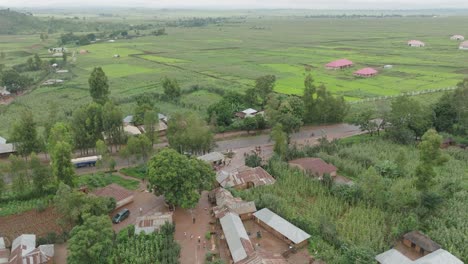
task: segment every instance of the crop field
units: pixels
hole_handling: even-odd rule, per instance
[[[325,85],[335,94],[344,96],[348,101],[352,101],[407,92],[448,87],[453,86],[468,74],[468,52],[458,50],[458,42],[449,40],[451,34],[468,35],[467,27],[468,17],[449,17],[355,18],[308,18],[298,15],[270,16],[263,14],[251,15],[218,24],[201,27],[166,27],[167,36],[148,36],[130,39],[118,39],[114,42],[104,42],[83,46],[67,46],[74,55],[68,57],[70,74],[52,74],[47,78],[60,78],[65,80],[64,85],[49,87],[42,86],[19,98],[9,106],[0,106],[0,124],[10,124],[24,108],[32,108],[40,124],[44,121],[50,104],[58,105],[61,113],[69,113],[77,107],[89,101],[87,80],[92,69],[97,66],[102,66],[110,80],[111,97],[121,104],[124,114],[130,114],[134,106],[134,96],[147,92],[162,93],[161,80],[164,76],[176,78],[184,91],[197,84],[203,90],[194,94],[187,92],[182,97],[183,107],[203,114],[208,105],[219,100],[220,96],[203,89],[212,88],[243,92],[254,84],[254,79],[262,75],[271,74],[278,76],[275,92],[302,95],[304,77],[310,71],[316,83]],[[50,57],[45,47],[57,46],[58,32],[42,43],[38,36],[0,36],[0,51],[6,52],[6,58],[0,63],[11,65],[23,62],[34,53],[38,53],[43,57]],[[340,58],[352,60],[356,66],[345,70],[326,70],[324,64]],[[364,67],[375,67],[380,73],[372,78],[358,78],[353,76],[353,72]],[[182,108],[165,102],[156,102],[161,111],[169,114]],[[425,48],[413,48],[406,45],[409,39],[418,39],[427,43]],[[7,134],[9,127],[1,125],[0,134]],[[383,65],[393,65],[393,69],[384,70]],[[80,54],[80,50],[87,50],[88,54]]]

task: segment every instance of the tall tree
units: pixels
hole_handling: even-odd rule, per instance
[[[17,93],[22,91],[26,89],[27,87],[31,82],[31,80],[27,77],[18,73],[18,72],[13,69],[9,69],[1,72],[1,80],[0,84],[1,86],[5,86],[8,91],[12,93]]]
[[[60,142],[65,142],[72,146],[74,145],[72,131],[68,123],[58,122],[53,125],[53,126],[50,130],[47,145],[47,149],[50,154],[53,150],[54,150],[57,143]]]
[[[33,189],[36,193],[43,194],[50,186],[54,186],[54,182],[51,176],[51,173],[48,167],[48,166],[42,164],[40,160],[36,154],[32,153],[29,164],[32,176]]]
[[[123,130],[123,126],[122,121],[123,117],[122,113],[119,108],[115,106],[112,102],[107,102],[104,106],[102,112],[102,127],[103,131],[106,136],[106,139],[109,144],[112,152],[113,145],[118,146],[125,143],[125,134]]]
[[[300,98],[293,96],[271,94],[268,99],[266,110],[267,119],[271,126],[275,126],[277,124],[281,124],[284,131],[289,135],[294,132],[298,131],[303,124],[302,120],[304,113],[304,106],[303,102]]]
[[[179,85],[176,79],[171,79],[167,77],[166,77],[162,79],[162,84],[164,91],[164,93],[169,100],[175,101],[179,100],[179,99],[181,95],[181,90]]]
[[[316,93],[316,86],[314,85],[314,81],[312,75],[309,73],[306,77],[304,81],[304,88],[303,99],[305,111],[304,112],[304,122],[307,123],[311,123],[315,120],[314,117],[316,111],[315,106],[315,99],[314,97]]]
[[[9,172],[12,179],[12,189],[15,193],[19,194],[23,194],[29,191],[30,189],[30,180],[28,172],[27,163],[25,160],[18,157],[12,154],[9,158]]]
[[[111,255],[112,251],[113,238],[114,234],[112,228],[112,223],[107,215],[93,216],[87,215],[84,219],[84,223],[73,228],[70,234],[71,236],[69,242],[69,254],[67,258],[67,263],[73,264],[90,263],[107,263],[107,258]]]
[[[70,186],[74,186],[73,175],[74,177],[74,168],[71,162],[71,153],[72,149],[70,144],[60,141],[55,144],[54,150],[53,148],[51,157],[52,163],[52,168],[53,174],[56,180],[64,183]]]
[[[33,115],[31,111],[23,111],[20,118],[13,126],[12,132],[11,139],[15,144],[16,149],[19,154],[25,157],[29,156],[33,152],[39,153],[42,149],[42,145],[40,140],[37,134],[37,126],[34,120]]]
[[[255,91],[256,95],[260,96],[262,103],[262,105],[265,105],[266,99],[271,92],[272,94],[276,81],[276,76],[272,75],[267,75],[259,77],[255,81]]]
[[[87,153],[89,148],[94,148],[96,141],[103,138],[103,124],[102,117],[103,115],[102,110],[102,106],[96,103],[92,103],[81,107],[74,112],[71,124],[74,137],[75,146],[83,151]]]
[[[155,107],[154,103],[148,95],[143,94],[143,95],[138,96],[136,99],[136,106],[134,110],[133,121],[134,125],[143,125],[144,123],[144,116],[147,111],[157,111],[156,107]]]
[[[108,101],[108,97],[110,93],[108,79],[101,67],[95,67],[90,76],[88,81],[90,89],[90,94],[94,101],[102,105],[106,102]]]
[[[285,158],[288,146],[288,139],[287,135],[283,130],[283,128],[281,124],[277,124],[273,129],[271,133],[271,137],[274,142],[275,142],[274,147],[274,152],[282,158]]]
[[[186,152],[199,153],[203,153],[209,151],[212,147],[214,143],[213,135],[205,121],[203,120],[197,115],[193,113],[177,113],[169,120],[167,136],[170,147],[182,153]]]
[[[206,163],[195,158],[189,158],[182,154],[177,153],[174,149],[164,149],[153,157],[149,162],[148,169],[149,180],[157,195],[163,195],[168,203],[177,206],[184,208],[193,208],[198,202],[202,190],[210,190],[215,179],[215,175],[211,167]]]
[[[144,120],[145,134],[151,142],[152,146],[156,143],[157,143],[159,127],[159,119],[158,114],[156,111],[152,110],[153,111],[146,111],[144,115]]]

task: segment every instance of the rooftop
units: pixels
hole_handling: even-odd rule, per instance
[[[223,160],[225,158],[223,154],[219,152],[212,152],[198,157],[198,159],[202,160],[206,162],[212,163],[213,162],[217,162]]]
[[[354,73],[354,74],[359,75],[373,75],[378,73],[378,71],[372,68],[364,68],[359,70],[355,72]]]
[[[133,122],[133,115],[129,115],[127,116],[123,119],[123,123],[127,123],[128,124]]]
[[[141,234],[139,233],[144,232],[147,234],[151,233],[160,229],[160,227],[164,225],[166,222],[170,223],[174,222],[172,220],[172,213],[157,213],[153,215],[139,217],[136,219],[135,230],[135,234]]]
[[[258,111],[254,109],[250,108],[244,110],[241,112],[247,115],[249,115],[256,114]]]
[[[110,197],[114,198],[117,202],[124,200],[134,195],[133,194],[132,192],[114,183],[111,184],[107,186],[96,190],[91,193],[93,194],[100,197]]]
[[[217,206],[212,209],[214,213],[216,218],[220,218],[224,216],[227,212],[233,212],[240,215],[245,214],[252,213],[257,211],[255,204],[253,201],[248,202],[244,201],[240,198],[233,197],[231,193],[227,190],[223,188],[218,188],[215,190],[216,202]]]
[[[416,260],[412,260],[408,258],[397,250],[395,249],[391,249],[378,255],[374,258],[381,264],[463,264],[463,262],[444,249],[439,249],[435,251]]]
[[[413,231],[404,235],[403,238],[408,240],[412,242],[421,248],[428,252],[432,252],[437,250],[441,248],[441,246],[436,243],[427,236],[422,233],[418,231]]]
[[[341,59],[339,60],[333,61],[327,64],[326,63],[326,67],[333,67],[331,68],[347,66],[353,65],[353,62],[349,60],[345,59]]]
[[[221,226],[223,230],[225,238],[232,256],[234,263],[236,263],[245,259],[254,251],[254,249],[243,224],[240,218],[237,214],[233,213],[228,213],[220,219]]]
[[[280,216],[276,214],[267,208],[261,210],[254,213],[254,216],[275,230],[279,233],[286,237],[294,243],[298,244],[310,238],[310,235],[305,232],[289,222]]]
[[[290,161],[289,162],[290,164],[295,165],[303,170],[314,173],[314,174],[318,174],[318,176],[322,176],[324,174],[329,174],[337,171],[336,167],[332,165],[327,163],[321,159],[319,158],[302,158]]]
[[[277,181],[266,171],[260,167],[252,168],[248,167],[244,167],[231,173],[228,173],[224,171],[220,171],[217,175],[217,180],[220,185],[225,188],[238,186],[247,183],[252,183],[254,187],[265,185],[270,185],[275,183]]]
[[[142,134],[140,130],[139,131],[138,127],[130,125],[125,125],[123,129],[125,132],[131,135],[138,135]]]

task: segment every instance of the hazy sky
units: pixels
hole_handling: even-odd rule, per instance
[[[54,7],[77,6],[82,7],[91,6],[126,7],[142,7],[165,8],[282,8],[301,9],[305,8],[312,9],[420,9],[443,8],[468,8],[468,0],[97,0],[4,0],[0,0],[0,6],[23,7]]]

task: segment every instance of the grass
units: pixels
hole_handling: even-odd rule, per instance
[[[117,184],[125,188],[130,190],[134,190],[138,189],[139,185],[139,181],[136,180],[126,179],[118,175],[112,174],[110,175],[106,173],[98,173],[96,174],[89,174],[78,176],[76,179],[76,185],[81,186],[85,185],[92,189],[103,187],[113,183]]]
[[[146,169],[147,169],[145,165],[140,165],[138,166],[126,168],[122,168],[120,171],[121,173],[131,177],[137,178],[142,180],[146,179]]]

